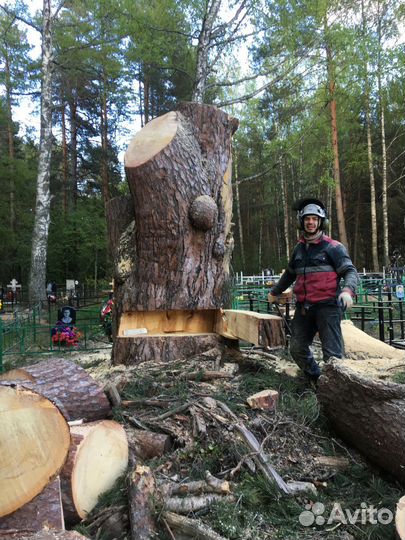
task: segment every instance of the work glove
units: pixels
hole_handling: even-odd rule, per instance
[[[278,303],[279,301],[279,296],[274,295],[271,293],[269,293],[267,297],[268,302],[271,303]]]
[[[353,304],[353,300],[352,296],[347,290],[343,290],[340,294],[338,298],[338,303],[342,308],[344,310],[349,309],[351,308]]]

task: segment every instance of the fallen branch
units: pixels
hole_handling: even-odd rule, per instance
[[[208,471],[205,472],[205,480],[193,481],[179,484],[172,482],[167,483],[160,486],[159,490],[162,496],[166,499],[176,495],[211,493],[226,495],[230,493],[230,485],[228,481],[222,480],[215,477]]]
[[[230,495],[225,496],[217,494],[205,494],[203,495],[183,498],[174,496],[167,499],[164,503],[164,510],[166,511],[186,514],[204,509],[218,502],[234,502],[234,497]]]
[[[275,482],[282,493],[286,495],[290,495],[289,489],[286,483],[273,467],[270,462],[269,457],[262,449],[255,436],[247,429],[243,423],[237,423],[234,427],[241,435],[247,445],[253,453],[252,456],[254,460],[262,471],[267,479],[271,482]]]
[[[131,452],[130,459],[131,471],[128,478],[129,504],[129,513],[131,528],[131,535],[133,540],[151,540],[155,535],[155,523],[153,517],[153,512],[151,499],[155,491],[155,483],[154,478],[149,467],[137,465],[135,458]]]
[[[197,538],[200,540],[226,540],[207,525],[198,520],[179,515],[173,512],[165,511],[162,516],[169,526],[182,533],[193,538]]]

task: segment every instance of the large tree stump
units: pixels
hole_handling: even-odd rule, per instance
[[[405,360],[398,365],[398,361],[391,361],[391,368],[385,359],[375,359],[372,363],[368,361],[333,360],[326,365],[318,383],[318,395],[325,411],[336,431],[343,439],[361,451],[368,459],[393,475],[401,481],[405,483],[405,385],[381,379],[381,377],[393,374],[392,368],[396,366],[405,371]]]
[[[21,381],[24,386],[32,389],[59,405],[62,413],[70,420],[83,419],[88,422],[105,418],[111,414],[111,406],[102,388],[84,369],[75,363],[66,359],[57,359],[55,360],[48,360],[32,365],[8,371],[0,376],[0,380],[15,381]]]
[[[56,476],[63,465],[68,452],[70,441],[69,427],[65,419],[56,406],[44,397],[30,390],[17,385],[9,386],[3,382],[0,386],[0,504],[0,516],[4,516],[15,511],[30,501],[43,490],[52,478]]]
[[[171,348],[173,334],[187,336],[185,350],[177,343],[171,352],[183,357],[192,354],[190,344],[195,344],[195,351],[201,350],[198,344],[202,336],[214,335],[215,310],[224,305],[229,275],[229,264],[233,246],[231,227],[232,195],[231,180],[231,137],[237,127],[237,121],[215,107],[193,103],[183,103],[176,112],[171,112],[151,121],[133,138],[125,155],[125,169],[134,205],[134,219],[121,234],[119,246],[112,251],[117,254],[115,273],[115,313],[118,334],[113,347],[114,363],[134,363],[146,358],[151,348],[158,359],[165,360]],[[189,332],[183,329],[170,330],[133,326],[131,336],[123,336],[120,329],[134,313],[165,313],[169,318],[183,310],[201,313],[193,319],[200,322]],[[123,205],[111,205],[109,219],[115,219],[114,213]],[[145,339],[154,343],[150,346],[145,345]],[[118,236],[115,231],[111,236],[112,241]]]
[[[121,425],[114,421],[106,420],[77,426],[71,426],[71,442],[68,458],[61,474],[63,507],[67,523],[75,523],[86,517],[96,504],[100,495],[111,488],[120,475],[126,470],[128,462],[128,445],[125,431]]]

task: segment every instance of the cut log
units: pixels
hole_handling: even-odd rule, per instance
[[[156,528],[153,516],[153,498],[155,491],[155,481],[153,476],[149,467],[136,465],[136,459],[131,455],[130,462],[131,472],[128,478],[129,504],[131,531],[133,540],[148,540],[156,537],[155,532]]]
[[[231,138],[238,124],[236,120],[212,106],[194,103],[182,103],[177,111],[168,113],[149,122],[132,140],[125,155],[125,169],[134,205],[134,223],[122,231],[117,251],[115,304],[119,328],[122,316],[142,312],[191,311],[195,313],[222,307],[225,301],[233,241],[231,230],[232,196],[231,175]],[[153,342],[152,347],[138,342],[128,361],[128,350],[119,343],[124,338],[118,337],[113,346],[114,363],[133,363],[150,358],[147,354],[153,351],[153,358],[165,360],[168,341],[146,336],[144,340]],[[204,340],[198,333],[182,343],[178,342],[179,358],[187,357],[191,353],[181,351],[183,343],[190,352],[192,346],[187,342]],[[196,344],[192,355],[205,349]],[[114,208],[109,219],[114,219]]]
[[[240,339],[258,346],[269,347],[280,347],[285,345],[284,323],[281,317],[273,315],[240,310],[226,310],[222,311],[221,316],[217,318],[216,332],[225,337],[231,338],[231,337]]]
[[[0,530],[3,535],[7,532],[17,531],[34,532],[47,528],[62,530],[65,528],[61,496],[60,477],[58,476],[44,488],[42,492],[29,502],[11,514],[0,518]]]
[[[24,386],[30,388],[44,396],[58,405],[63,413],[68,415],[67,420],[85,419],[87,422],[107,418],[111,413],[111,406],[102,388],[84,369],[75,363],[66,359],[52,359],[4,373],[1,378],[10,381],[24,381]]]
[[[271,389],[267,389],[260,392],[256,393],[252,395],[247,398],[247,402],[250,408],[270,411],[275,410],[277,405],[279,395],[277,391]]]
[[[162,457],[165,453],[169,451],[172,446],[172,440],[170,436],[166,434],[134,429],[127,430],[128,443],[130,447],[134,452],[137,457],[143,460],[151,459],[157,457]]]
[[[84,425],[71,427],[71,436],[72,442],[67,460],[61,474],[62,486],[62,499],[66,522],[72,524],[86,517],[89,512],[94,508],[100,495],[111,488],[115,482],[126,470],[128,462],[128,444],[125,431],[121,425],[114,421],[104,420]]]
[[[14,534],[6,532],[4,536],[0,531],[0,538],[3,540],[88,540],[88,538],[79,533],[75,531],[69,531],[44,529],[44,530],[34,533],[27,533],[20,531],[14,533]]]
[[[396,533],[398,540],[405,540],[405,496],[402,496],[398,502],[396,507],[395,518],[395,523]]]
[[[38,495],[49,482],[53,478],[58,474],[64,463],[68,452],[70,441],[69,428],[66,420],[56,406],[44,397],[33,391],[19,386],[8,386],[3,382],[0,386],[0,459],[1,463],[0,472],[0,516],[4,516],[15,511]]]
[[[378,363],[376,359],[374,373],[366,362],[366,371],[361,373],[362,362],[355,362],[347,360],[332,360],[326,365],[323,373],[318,382],[318,396],[325,412],[338,434],[346,441],[354,447],[360,450],[364,456],[404,483],[405,479],[405,431],[403,427],[405,423],[405,385],[378,379]]]

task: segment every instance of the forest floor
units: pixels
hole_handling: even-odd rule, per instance
[[[172,443],[171,449],[161,457],[144,460],[143,464],[150,468],[157,486],[153,501],[156,530],[154,538],[165,540],[197,538],[178,533],[165,518],[166,499],[160,494],[168,492],[168,486],[181,485],[187,491],[191,481],[206,479],[206,470],[230,487],[223,496],[217,494],[215,503],[189,512],[187,517],[210,528],[212,535],[205,538],[253,540],[285,539],[315,540],[390,539],[395,537],[394,515],[397,501],[403,494],[403,488],[393,479],[372,467],[358,452],[348,446],[333,433],[318,403],[316,392],[300,375],[295,365],[284,350],[265,352],[253,348],[241,351],[229,350],[222,354],[216,349],[190,359],[165,363],[145,362],[136,366],[111,366],[110,351],[72,353],[71,358],[79,363],[102,385],[114,385],[123,400],[132,400],[131,406],[113,408],[114,418],[125,425],[130,442],[132,429],[145,429],[170,435]],[[110,492],[101,498],[98,506],[76,529],[94,540],[131,539],[126,478],[122,478]],[[311,482],[317,490],[292,497],[283,497],[275,482],[268,481],[258,466],[255,453],[247,447],[237,428],[238,423],[254,434],[273,467],[285,481]],[[250,409],[246,397],[265,389],[275,389],[279,394],[277,405],[274,410],[267,411]],[[226,378],[206,378],[209,371],[227,372]],[[183,502],[191,497],[186,493]]]

